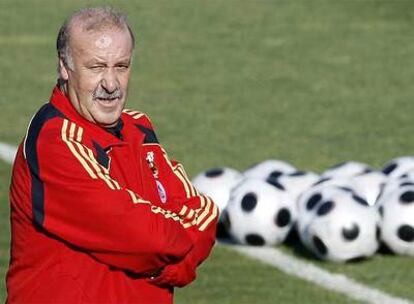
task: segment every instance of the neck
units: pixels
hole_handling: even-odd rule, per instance
[[[64,80],[60,78],[58,78],[57,83],[57,85],[62,92],[63,92],[66,96],[68,92],[67,91],[67,82]]]

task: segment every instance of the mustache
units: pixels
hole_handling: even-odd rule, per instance
[[[119,87],[114,90],[113,92],[109,93],[103,89],[99,87],[93,92],[93,94],[92,95],[94,100],[99,99],[120,99],[123,97],[123,93],[121,89]]]

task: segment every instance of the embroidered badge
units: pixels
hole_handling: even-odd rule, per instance
[[[156,180],[157,189],[162,203],[165,203],[167,200],[167,196],[166,191],[162,184],[159,180]]]
[[[155,156],[153,151],[149,151],[151,152],[147,152],[146,160],[151,170],[154,177],[155,178],[157,179],[158,177],[158,169],[155,164]]]

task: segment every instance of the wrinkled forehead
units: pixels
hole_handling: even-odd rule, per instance
[[[79,49],[105,49],[121,45],[128,51],[132,51],[133,47],[132,40],[130,36],[129,32],[127,28],[121,28],[108,26],[102,27],[98,29],[89,29],[89,30],[82,26],[78,26],[77,27],[75,23],[70,29],[71,33],[69,43],[70,49],[75,52]]]

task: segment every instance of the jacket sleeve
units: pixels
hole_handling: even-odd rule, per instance
[[[25,146],[26,157],[32,179],[32,198],[34,222],[49,233],[70,244],[90,254],[103,263],[137,273],[151,273],[164,266],[181,260],[192,247],[192,241],[178,216],[172,212],[161,208],[141,198],[134,192],[121,186],[109,174],[108,170],[96,162],[90,149],[81,143],[82,129],[66,120],[55,119],[44,126],[34,145]]]
[[[185,259],[195,267],[208,257],[215,242],[216,228],[219,214],[218,209],[210,197],[200,194],[194,186],[190,182],[184,168],[180,163],[170,160],[165,150],[158,144],[152,145],[152,149],[159,149],[158,153],[161,155],[162,162],[159,164],[160,168],[160,177],[167,186],[168,198],[168,204],[164,207],[179,215],[184,227],[195,244],[194,246]],[[143,114],[140,118],[137,123],[150,130],[155,134],[152,124],[147,116]]]
[[[170,209],[177,213],[182,218],[183,224],[186,228],[194,243],[193,248],[186,257],[187,262],[190,262],[195,267],[202,263],[209,255],[215,242],[216,234],[216,229],[219,215],[218,208],[210,197],[200,194],[196,188],[192,185],[187,176],[182,165],[175,161],[171,161],[171,176],[170,185],[171,191],[174,193],[173,202],[174,207]],[[169,156],[165,155],[167,161]]]

